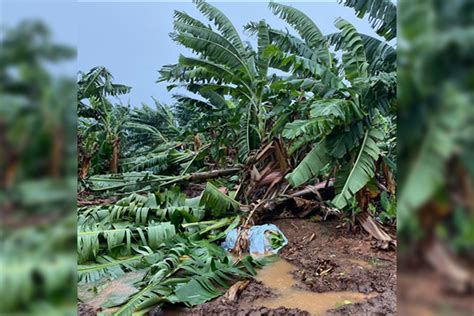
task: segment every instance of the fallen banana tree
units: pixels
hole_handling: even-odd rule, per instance
[[[80,284],[93,284],[124,277],[127,273],[144,272],[143,277],[132,285],[135,289],[128,296],[124,295],[112,303],[107,301],[107,308],[119,306],[114,315],[129,315],[137,311],[145,312],[156,305],[182,303],[189,306],[200,304],[223,294],[230,284],[231,279],[255,275],[255,267],[260,267],[262,263],[247,256],[236,261],[229,254],[214,242],[223,239],[229,231],[239,225],[241,218],[238,213],[240,204],[223,193],[210,183],[200,197],[189,199],[176,188],[146,195],[132,194],[112,204],[78,208],[78,276]]]
[[[226,169],[191,173],[177,176],[163,175],[157,175],[150,171],[142,172],[131,172],[116,174],[109,174],[92,176],[85,181],[86,186],[89,190],[97,192],[102,191],[117,191],[122,193],[127,192],[140,192],[151,191],[154,189],[168,187],[177,184],[188,182],[200,182],[211,179],[233,175],[239,173],[241,170],[240,166]]]
[[[386,234],[377,222],[366,211],[371,197],[366,194],[367,186],[362,187],[352,198],[348,192],[356,189],[350,187],[358,174],[350,175],[351,182],[344,182],[340,179],[331,177],[337,172],[337,167],[333,168],[326,179],[315,184],[299,185],[295,186],[295,176],[305,172],[305,164],[301,164],[296,169],[292,169],[285,145],[281,137],[275,137],[258,151],[254,151],[249,157],[246,164],[226,169],[192,173],[178,176],[156,175],[150,172],[136,172],[111,175],[95,176],[88,179],[89,188],[94,191],[141,192],[182,184],[202,182],[208,180],[228,177],[239,173],[239,180],[234,193],[236,200],[228,198],[226,194],[222,194],[216,201],[235,201],[233,209],[237,209],[238,200],[244,202],[239,206],[242,211],[248,212],[253,210],[252,215],[256,214],[257,221],[279,214],[284,209],[293,209],[296,216],[303,217],[317,211],[326,219],[330,215],[342,215],[342,209],[337,206],[341,200],[345,201],[342,205],[346,207],[350,199],[355,198],[362,213],[357,219],[363,228],[372,236],[381,242],[384,249],[388,248],[387,244],[396,245],[392,238]],[[375,179],[374,182],[378,189],[394,194],[393,177],[386,164],[380,159],[374,165],[375,169],[382,170],[381,175],[387,185]],[[209,196],[206,192],[213,190],[217,193],[217,189],[208,183],[204,196],[204,200]]]

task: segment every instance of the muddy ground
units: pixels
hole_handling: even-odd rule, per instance
[[[296,267],[292,272],[296,287],[308,291],[320,293],[329,292],[354,292],[366,294],[367,299],[354,303],[350,302],[338,307],[327,310],[325,314],[334,315],[391,315],[396,314],[397,301],[396,294],[396,251],[392,250],[388,251],[377,249],[369,235],[362,231],[349,231],[340,225],[341,221],[335,219],[322,222],[314,222],[308,219],[289,218],[270,221],[282,229],[290,243],[280,252],[280,256]],[[271,308],[264,306],[255,306],[255,301],[274,297],[278,298],[278,294],[258,281],[252,280],[235,301],[229,301],[224,296],[191,309],[169,307],[157,308],[151,311],[150,316],[165,315],[296,315],[311,315],[307,310],[283,307]],[[80,305],[79,315],[93,315],[93,311],[87,306]]]
[[[298,282],[297,286],[303,289],[316,292],[351,291],[367,294],[372,293],[372,297],[364,301],[346,305],[326,312],[330,315],[392,315],[396,314],[396,251],[379,250],[373,247],[372,239],[363,231],[350,232],[345,228],[339,227],[341,221],[312,222],[307,219],[281,219],[271,221],[283,231],[289,240],[289,244],[280,253],[281,257],[295,265],[297,269],[293,272],[293,276]],[[165,312],[164,315],[302,315],[310,315],[307,311],[282,307],[275,309],[251,306],[259,298],[275,296],[271,289],[267,288],[260,282],[252,281],[235,302],[230,302],[222,297],[189,310],[176,310]]]
[[[425,315],[429,316],[433,315],[454,315],[465,316],[474,315],[474,292],[453,292],[452,288],[446,286],[446,279],[441,275],[425,264],[421,263],[414,266],[410,265],[399,265],[398,272],[398,303],[400,315]]]

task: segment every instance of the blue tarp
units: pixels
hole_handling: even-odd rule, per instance
[[[248,232],[249,248],[249,253],[252,255],[266,255],[270,253],[276,254],[284,246],[289,242],[281,230],[276,226],[272,224],[265,224],[251,227]],[[238,235],[238,229],[234,229],[229,231],[224,242],[223,241],[221,245],[225,250],[229,251],[234,248]],[[278,233],[282,236],[284,241],[282,246],[276,249],[273,249],[270,241],[264,233],[268,231]]]

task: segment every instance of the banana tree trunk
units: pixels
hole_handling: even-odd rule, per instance
[[[84,156],[83,159],[80,170],[80,179],[85,179],[87,176],[89,171],[92,158],[91,156]]]
[[[118,173],[119,156],[120,148],[120,140],[119,138],[115,138],[112,144],[112,157],[111,161],[110,168],[111,173]]]

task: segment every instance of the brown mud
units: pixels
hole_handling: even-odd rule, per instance
[[[399,263],[398,280],[398,303],[400,315],[414,316],[415,315],[431,316],[440,315],[458,315],[463,316],[474,315],[474,295],[472,292],[462,293],[457,293],[447,286],[445,278],[424,263],[417,263],[419,264],[406,266]]]
[[[272,220],[285,234],[290,243],[279,253],[283,261],[274,263],[279,274],[271,271],[266,275],[267,268],[262,269],[257,276],[241,294],[236,301],[230,302],[222,297],[193,308],[164,313],[164,315],[334,315],[396,315],[396,252],[381,250],[373,247],[373,240],[363,231],[351,232],[344,228],[338,228],[341,221],[312,222],[307,219],[292,219]]]
[[[340,227],[341,222],[337,220],[321,222],[313,222],[307,219],[288,218],[270,221],[281,229],[289,240],[288,244],[280,253],[281,260],[264,267],[234,301],[230,301],[224,296],[190,309],[181,307],[165,306],[153,309],[149,314],[153,316],[164,315],[283,315],[394,315],[397,311],[396,282],[396,251],[387,251],[376,248],[372,238],[362,231],[353,232]],[[81,306],[82,310],[89,312],[88,306]],[[90,312],[83,315],[92,315]]]

